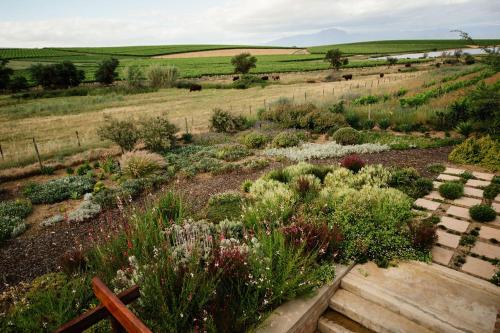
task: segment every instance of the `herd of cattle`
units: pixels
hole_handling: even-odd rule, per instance
[[[201,85],[196,83],[192,83],[190,86],[189,91],[199,91],[203,90]],[[275,81],[281,80],[279,75],[273,75],[270,77],[266,75],[261,77],[261,80],[266,81],[268,81],[270,78]],[[353,76],[353,74],[346,74],[341,77],[347,81],[352,80]],[[236,81],[240,80],[240,76],[233,76],[233,79],[232,77],[233,82]],[[378,77],[383,78],[384,77],[384,73],[380,73]],[[410,64],[406,64],[405,67],[409,67],[412,65]]]

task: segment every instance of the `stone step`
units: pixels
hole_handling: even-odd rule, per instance
[[[435,333],[407,319],[400,315],[393,312],[350,292],[343,289],[339,289],[330,300],[330,307],[371,330],[377,333]]]
[[[328,309],[320,318],[318,322],[318,331],[322,333],[374,333],[374,332],[338,312]]]
[[[345,291],[356,295],[387,311],[390,311],[430,331],[448,333],[464,332],[487,333],[492,332],[496,322],[497,308],[500,303],[500,289],[490,283],[436,264],[428,264],[417,262],[404,262],[395,267],[382,269],[371,263],[356,266],[342,280],[341,287]]]

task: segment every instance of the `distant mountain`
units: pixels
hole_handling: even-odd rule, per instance
[[[332,28],[315,33],[311,34],[304,34],[294,35],[274,40],[267,43],[266,44],[278,46],[296,46],[301,47],[322,45],[355,42],[361,41],[358,36],[350,34],[340,29]]]

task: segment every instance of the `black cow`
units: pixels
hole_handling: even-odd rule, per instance
[[[280,80],[280,76],[278,75],[274,75],[276,76],[272,76],[272,79],[275,81]]]
[[[238,76],[234,76],[233,79],[233,81],[236,81],[240,79],[240,77]]]
[[[189,90],[190,92],[195,91],[200,91],[202,90],[202,86],[198,84],[194,83],[193,82],[190,86]]]
[[[382,78],[384,77],[384,73],[380,73],[379,75],[381,79]]]
[[[405,67],[411,67],[411,63],[407,63],[406,62]]]
[[[346,81],[348,80],[352,80],[353,76],[352,74],[347,74],[342,76]]]
[[[435,67],[439,68],[441,66],[441,62],[440,64],[439,62],[435,64]]]
[[[270,79],[269,78],[268,76],[262,76],[261,79],[262,80],[266,81]]]

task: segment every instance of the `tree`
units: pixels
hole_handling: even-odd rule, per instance
[[[395,57],[387,57],[386,59],[387,61],[389,66],[391,66],[395,65],[398,61],[399,60]]]
[[[30,73],[32,80],[38,85],[40,85],[45,88],[67,88],[77,86],[84,80],[84,74],[83,70],[78,70],[72,62],[68,61],[63,61],[62,63],[45,65],[41,64],[33,64],[28,70]]]
[[[348,63],[348,58],[343,58],[342,56],[342,52],[338,49],[332,49],[326,52],[325,56],[324,61],[329,62],[331,68],[335,70],[339,70],[342,65],[347,65]]]
[[[251,69],[256,67],[257,58],[249,53],[242,53],[240,54],[235,56],[231,59],[231,63],[234,67],[234,73],[236,73],[247,74],[250,70]]]
[[[18,75],[11,80],[9,87],[10,90],[15,93],[22,91],[27,90],[28,86],[28,82],[26,78],[23,76]]]
[[[8,61],[9,60],[4,59],[0,59],[0,90],[3,90],[8,88],[10,82],[10,78],[13,73],[13,71],[11,68],[7,67]]]
[[[489,65],[492,69],[496,71],[500,71],[500,47],[495,45],[486,45],[480,47],[486,54],[484,61],[487,65]],[[461,30],[453,30],[450,32],[456,32],[460,35],[461,39],[468,41],[472,45],[479,45],[479,43],[475,42],[473,39],[468,33]]]
[[[130,151],[133,149],[139,138],[139,134],[138,129],[133,121],[127,120],[118,120],[105,116],[105,124],[98,129],[98,133],[99,137],[103,140],[109,140],[120,146],[123,154],[126,151]]]
[[[102,61],[99,66],[96,72],[95,77],[96,81],[107,85],[112,84],[118,77],[118,73],[115,71],[119,64],[118,60],[114,58],[110,58]]]

